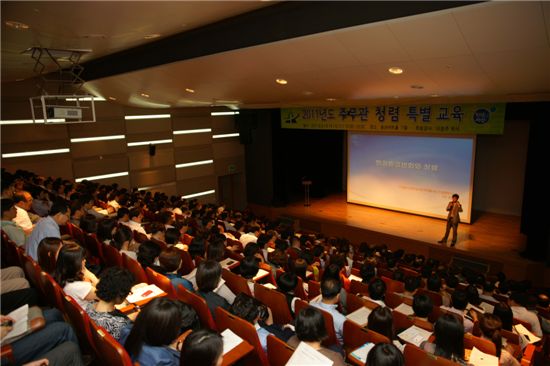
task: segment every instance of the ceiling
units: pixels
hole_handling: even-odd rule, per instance
[[[256,108],[307,105],[422,102],[529,101],[550,100],[550,2],[488,2],[356,26],[203,56],[94,80],[85,84],[86,90],[99,96],[116,98],[117,103],[145,107],[175,107],[221,105],[242,108]],[[42,46],[93,48],[93,53],[88,57],[97,57],[146,42],[144,35],[153,33],[168,34],[182,31],[182,22],[188,27],[195,27],[264,6],[266,2],[239,2],[163,3],[152,19],[167,19],[161,24],[152,24],[147,3],[132,2],[132,10],[125,3],[93,3],[80,7],[78,2],[68,5],[74,11],[56,15],[43,3],[21,3],[27,11],[5,9],[2,2],[2,21],[13,15],[15,20],[32,23],[29,31],[2,30],[2,81],[32,75],[32,65],[16,54],[23,43],[38,39]],[[43,19],[39,34],[34,34],[33,16]],[[399,66],[405,71],[400,75],[389,74],[388,67]],[[276,78],[286,79],[289,83],[283,86],[274,82]],[[86,34],[104,34],[105,38],[98,37],[84,38]],[[176,12],[187,15],[170,22]],[[65,19],[52,23],[51,19]]]

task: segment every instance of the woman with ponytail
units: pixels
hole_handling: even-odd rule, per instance
[[[495,315],[485,313],[480,319],[479,323],[482,334],[482,338],[487,339],[491,341],[495,344],[496,348],[496,356],[499,357],[499,365],[504,366],[520,366],[520,363],[512,355],[508,350],[502,347],[502,335],[501,337],[502,324],[501,320]]]

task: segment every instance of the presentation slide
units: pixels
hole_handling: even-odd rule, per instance
[[[459,201],[462,205],[461,222],[471,223],[471,205],[475,143],[475,137],[445,137],[390,135],[348,132],[348,175],[347,198],[348,202],[445,219],[447,216],[446,207],[453,193],[457,193],[460,197]]]

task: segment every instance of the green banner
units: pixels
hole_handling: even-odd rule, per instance
[[[391,133],[423,133],[446,134],[503,134],[505,111],[505,103],[485,103],[483,104],[446,104],[430,105],[422,104],[400,105],[373,105],[334,107],[317,107],[281,108],[281,128],[298,129],[352,130]]]

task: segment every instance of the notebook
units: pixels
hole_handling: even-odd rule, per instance
[[[318,366],[332,366],[334,362],[316,350],[312,347],[301,341],[300,343],[286,364],[286,366],[309,366],[313,365]]]
[[[132,294],[128,295],[126,299],[127,303],[134,303],[156,297],[165,293],[160,288],[153,284],[145,286],[135,289],[134,289]]]
[[[255,281],[259,280],[268,275],[269,275],[269,272],[263,269],[259,269],[257,275],[252,279]]]
[[[410,315],[414,315],[414,311],[412,307],[404,303],[403,303],[394,309],[394,311],[397,311],[408,316]]]
[[[19,308],[6,315],[14,320],[12,327],[12,329],[2,340],[1,344],[8,344],[26,334],[29,330],[29,307],[27,303]]]
[[[367,357],[369,352],[375,345],[374,343],[368,342],[363,345],[352,352],[351,355],[360,361],[362,362],[360,363],[366,364]]]
[[[372,310],[366,307],[362,307],[347,315],[346,318],[351,321],[361,326],[365,326],[368,322],[368,317],[370,314]]]
[[[227,258],[222,261],[219,262],[222,267],[222,268],[229,269],[239,262],[235,260],[230,258]]]
[[[263,286],[273,290],[276,290],[277,288],[277,287],[270,283],[261,284],[263,285]]]
[[[480,309],[481,307],[485,312],[486,313],[492,314],[494,310],[494,305],[492,305],[488,303],[484,302],[483,301],[480,305]]]
[[[421,342],[427,341],[432,334],[432,333],[428,331],[413,325],[402,332],[398,334],[398,337],[404,341],[412,344],[418,347],[423,343]]]
[[[474,346],[470,354],[469,363],[474,365],[477,366],[499,366],[499,359],[495,356],[488,354],[482,352],[475,347]]]
[[[357,276],[353,274],[349,274],[351,275],[348,278],[350,281],[353,280],[360,282],[362,282],[362,278]]]
[[[541,340],[542,339],[538,337],[531,332],[524,326],[521,324],[517,324],[513,326],[523,339],[524,338],[529,344],[535,343]]]
[[[223,355],[227,354],[229,352],[240,344],[243,340],[242,338],[241,338],[229,329],[227,329],[221,333],[222,338],[223,342]]]

